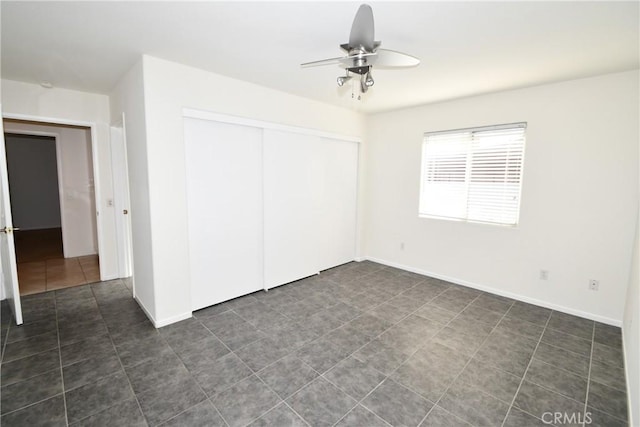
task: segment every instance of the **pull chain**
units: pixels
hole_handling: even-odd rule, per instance
[[[351,98],[353,99],[357,99],[359,102],[361,99],[361,93],[358,94],[357,98],[356,98],[354,89],[355,85],[354,81],[352,79],[351,84]]]

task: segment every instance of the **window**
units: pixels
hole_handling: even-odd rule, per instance
[[[508,225],[518,224],[519,213],[526,123],[513,124],[429,133],[425,134],[422,151],[422,168],[419,216]]]

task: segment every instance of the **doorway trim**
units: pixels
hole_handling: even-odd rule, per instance
[[[113,189],[113,197],[115,212],[117,249],[118,257],[118,277],[122,278],[129,277],[133,277],[132,242],[131,233],[131,224],[130,203],[128,166],[125,119],[125,113],[122,113],[120,120],[113,122],[110,126],[110,147]],[[123,211],[127,211],[126,215]]]
[[[47,117],[9,113],[2,113],[2,119],[8,119],[34,122],[45,125],[50,124],[84,127],[90,129],[91,141],[94,190],[94,200],[96,211],[96,231],[98,243],[98,257],[105,253],[102,225],[98,219],[100,215],[101,207],[100,201],[101,199],[101,188],[99,167],[96,123]],[[104,280],[106,277],[104,270],[104,263],[100,262],[100,281]],[[58,155],[58,135],[52,135],[56,137],[56,151]],[[35,134],[33,131],[28,133]],[[57,161],[59,162],[59,155]]]

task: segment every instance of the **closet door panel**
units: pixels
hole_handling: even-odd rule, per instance
[[[240,125],[185,118],[186,169],[187,175],[187,195],[192,307],[195,310],[250,293],[263,288],[263,219],[262,168],[262,129]]]
[[[318,261],[320,271],[355,260],[357,205],[358,143],[326,138],[322,138],[320,145],[322,153],[323,164],[322,179],[323,186],[320,195],[321,199],[318,226],[319,230]]]
[[[319,137],[266,129],[263,136],[264,164],[264,199],[265,287],[270,288],[319,273],[318,254],[318,214],[321,202],[317,197],[321,189],[323,165],[318,159],[321,154]]]

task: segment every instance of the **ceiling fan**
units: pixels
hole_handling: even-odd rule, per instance
[[[346,52],[347,56],[316,61],[301,64],[302,68],[336,64],[345,69],[347,74],[337,77],[337,85],[342,86],[356,74],[360,75],[360,84],[361,92],[365,93],[374,83],[371,72],[373,67],[382,69],[415,67],[421,63],[419,59],[413,56],[392,50],[380,49],[381,41],[375,41],[374,34],[374,21],[372,9],[368,4],[362,4],[359,8],[353,22],[348,43],[339,45]]]

